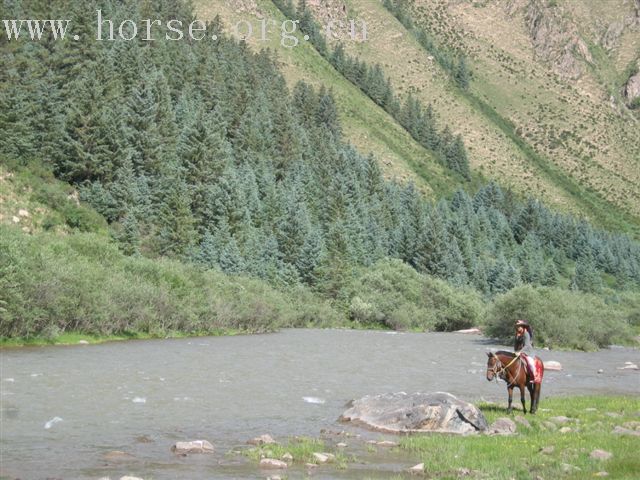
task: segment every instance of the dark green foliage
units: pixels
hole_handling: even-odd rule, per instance
[[[595,262],[591,256],[587,256],[577,260],[575,268],[575,273],[571,285],[571,289],[591,293],[600,293],[603,287],[600,275],[596,269]]]
[[[457,85],[463,90],[467,90],[469,87],[471,76],[471,74],[467,65],[466,56],[460,56],[456,65],[453,75]]]
[[[381,325],[398,330],[413,329],[447,331],[479,325],[483,321],[484,307],[480,298],[475,292],[454,289],[444,281],[420,274],[399,260],[385,260],[377,263],[357,277],[350,286],[351,296],[349,307],[349,314],[352,320],[363,326],[373,327]]]

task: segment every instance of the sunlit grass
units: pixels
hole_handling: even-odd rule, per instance
[[[329,453],[335,457],[329,462],[339,468],[346,468],[348,459],[342,451],[337,451],[328,448],[324,441],[320,439],[308,437],[295,437],[288,440],[284,443],[269,444],[256,447],[246,450],[242,453],[254,461],[258,461],[263,458],[281,459],[287,454],[292,455],[294,464],[318,463],[313,453]]]
[[[640,470],[640,436],[612,434],[614,427],[626,425],[633,428],[640,425],[640,397],[575,397],[543,400],[538,414],[525,416],[531,427],[518,425],[518,434],[511,436],[476,436],[468,437],[438,436],[412,436],[401,441],[401,448],[417,455],[416,460],[425,463],[427,474],[437,474],[438,478],[456,478],[461,469],[467,469],[478,476],[495,479],[559,478],[588,478],[601,471],[607,471],[610,478],[636,479]],[[489,422],[506,415],[505,411],[493,405],[480,405]],[[611,460],[598,460],[590,458],[590,453],[597,448],[613,453]],[[564,415],[571,420],[554,428],[549,428],[550,418]],[[540,452],[544,447],[554,447],[550,453]],[[572,430],[560,434],[561,427],[567,427]]]

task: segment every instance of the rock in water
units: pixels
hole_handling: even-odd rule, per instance
[[[183,442],[178,442],[170,448],[174,453],[179,454],[206,453],[213,453],[214,449],[213,445],[209,442],[205,440],[197,440],[193,441]]]
[[[259,467],[262,469],[287,469],[288,465],[286,462],[275,459],[268,458],[264,458],[260,460]]]
[[[446,392],[407,394],[403,392],[372,396],[367,396],[352,402],[350,408],[342,414],[339,421],[348,422],[386,433],[412,433],[431,432],[465,434],[475,433],[486,430],[488,426],[486,419],[480,410],[472,404],[465,402]]]

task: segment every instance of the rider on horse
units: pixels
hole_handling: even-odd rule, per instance
[[[535,373],[535,364],[534,364],[532,340],[533,336],[531,327],[526,320],[518,319],[515,324],[516,330],[514,349],[517,355],[525,359],[529,375],[529,382],[533,382],[535,378],[534,371]]]

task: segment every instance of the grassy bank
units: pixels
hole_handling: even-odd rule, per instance
[[[290,472],[304,468],[309,463],[318,463],[313,452],[326,452],[336,456],[328,465],[320,467],[319,473],[329,470],[357,468],[360,472],[364,464],[376,479],[388,472],[387,478],[408,478],[398,471],[423,462],[425,466],[424,478],[445,479],[456,479],[461,477],[490,479],[582,479],[607,474],[610,479],[635,479],[640,469],[640,459],[637,455],[640,445],[640,435],[613,433],[616,426],[637,432],[640,427],[640,398],[586,396],[543,399],[538,414],[526,416],[530,426],[518,425],[516,434],[508,436],[488,436],[420,435],[388,438],[399,443],[397,447],[381,447],[367,443],[366,436],[337,435],[315,439],[295,437],[275,444],[251,448],[240,453],[257,463],[262,457],[281,458],[287,454],[291,455]],[[490,423],[506,415],[505,407],[482,403],[480,407]],[[611,458],[604,460],[591,458],[593,450],[603,450],[612,454]]]
[[[4,337],[0,337],[0,347],[7,347],[7,348],[28,346],[67,345],[87,344],[91,345],[112,342],[131,340],[143,340],[177,338],[185,338],[199,336],[229,336],[246,334],[251,332],[235,329],[228,328],[226,329],[212,330],[200,333],[195,332],[187,333],[176,331],[169,331],[161,333],[152,334],[143,332],[128,332],[120,334],[106,335],[99,335],[87,334],[80,332],[66,332],[53,337],[36,336],[28,337],[16,337],[12,338]]]
[[[640,427],[640,397],[574,397],[546,399],[541,400],[541,410],[534,416],[527,416],[530,427],[518,425],[518,434],[514,436],[481,436],[464,438],[435,436],[415,436],[404,439],[401,443],[401,448],[416,455],[416,460],[425,463],[428,474],[436,474],[437,478],[455,478],[462,469],[468,469],[476,477],[499,479],[560,478],[587,478],[606,470],[610,478],[623,479],[637,478],[640,467],[640,459],[637,454],[640,448],[640,437],[613,433],[614,428],[627,426],[632,431]],[[491,405],[480,406],[490,423],[505,414],[504,408]],[[590,455],[596,448],[612,453],[610,460],[594,460]],[[568,421],[562,423],[553,418],[562,416],[567,417]],[[570,429],[565,433],[560,433],[563,428]]]

